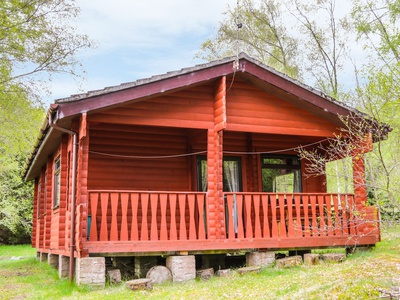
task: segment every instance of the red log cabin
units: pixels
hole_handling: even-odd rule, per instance
[[[33,151],[28,160],[25,179],[35,181],[32,244],[38,252],[78,258],[91,256],[145,256],[182,253],[199,254],[242,252],[258,250],[297,249],[362,245],[374,245],[380,238],[377,209],[366,204],[367,196],[365,184],[358,185],[353,194],[327,194],[324,176],[305,176],[308,161],[299,159],[297,147],[315,147],[333,137],[344,126],[342,117],[358,111],[284,75],[242,53],[238,58],[228,58],[133,82],[60,99],[50,106]],[[353,177],[364,180],[363,153],[353,153]]]

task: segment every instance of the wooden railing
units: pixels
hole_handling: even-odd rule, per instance
[[[305,237],[342,236],[355,235],[357,230],[357,222],[354,211],[354,199],[352,194],[302,194],[250,193],[225,193],[226,227],[226,239],[270,238],[280,238],[291,237],[300,238]]]
[[[122,241],[193,240],[205,240],[207,236],[205,207],[206,193],[181,192],[115,191],[95,191],[93,190],[89,192],[89,210],[88,239],[90,242],[95,241]]]
[[[332,237],[345,238],[354,236],[358,234],[367,235],[372,231],[367,222],[363,223],[363,219],[375,220],[374,211],[365,210],[365,219],[359,212],[355,213],[354,196],[350,194],[329,194],[317,193],[313,194],[295,193],[286,194],[268,193],[224,193],[225,209],[225,231],[223,235],[223,240],[235,242],[250,240],[269,240],[287,238],[304,239],[318,237]],[[100,242],[119,241],[123,242],[136,241],[204,241],[208,240],[207,226],[206,193],[198,192],[113,191],[99,190],[89,191],[88,228],[87,238],[89,242]]]

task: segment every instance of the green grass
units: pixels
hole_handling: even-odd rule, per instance
[[[197,280],[183,283],[172,283],[160,285],[155,285],[151,291],[129,291],[124,285],[108,286],[104,289],[98,290],[72,285],[65,279],[58,279],[57,271],[45,263],[38,262],[35,257],[35,250],[27,246],[0,246],[0,299],[125,299],[219,299],[377,299],[380,295],[379,289],[389,290],[395,286],[400,286],[400,227],[384,231],[382,235],[383,239],[373,250],[366,252],[357,252],[349,256],[345,262],[338,264],[322,264],[314,266],[303,266],[287,269],[267,268],[258,274],[248,274],[241,276],[236,273],[230,278],[214,277],[208,281]],[[13,256],[24,256],[19,261],[8,260]]]

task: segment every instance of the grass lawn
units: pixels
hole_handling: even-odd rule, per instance
[[[100,290],[93,290],[87,287],[78,287],[69,283],[67,279],[58,279],[58,272],[46,263],[41,263],[36,260],[36,251],[28,246],[0,246],[0,299],[159,299],[309,299],[379,299],[381,290],[391,290],[400,286],[400,226],[383,231],[382,240],[373,250],[350,255],[345,262],[338,264],[322,264],[315,266],[303,266],[287,269],[267,268],[256,274],[248,274],[241,276],[236,274],[229,278],[214,277],[208,281],[197,280],[183,283],[171,283],[154,286],[152,291],[129,291],[124,285],[110,286]],[[17,260],[10,259],[14,256],[21,259]]]

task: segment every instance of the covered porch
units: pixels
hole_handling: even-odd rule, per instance
[[[90,253],[119,255],[128,253],[132,255],[168,253],[178,253],[185,251],[192,253],[205,253],[212,250],[231,252],[250,249],[305,249],[331,247],[350,247],[375,244],[379,239],[379,231],[377,227],[377,210],[371,206],[356,212],[354,196],[350,194],[306,193],[224,193],[224,213],[214,238],[210,233],[209,219],[207,194],[199,192],[167,192],[92,190],[89,194],[89,223],[85,245]]]

